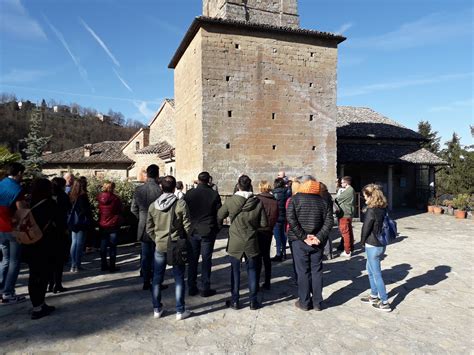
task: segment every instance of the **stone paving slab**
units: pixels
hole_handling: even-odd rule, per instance
[[[380,312],[359,301],[359,296],[367,293],[369,287],[365,269],[365,260],[360,250],[350,261],[339,257],[325,262],[324,281],[324,295],[327,308],[321,312],[305,312],[295,308],[296,287],[291,279],[292,272],[291,261],[274,264],[272,290],[260,293],[265,307],[257,311],[250,311],[248,307],[235,311],[224,307],[224,301],[229,297],[230,281],[230,268],[225,253],[225,239],[219,239],[216,244],[215,262],[212,279],[219,294],[210,298],[186,297],[187,307],[194,312],[194,316],[183,321],[175,321],[173,280],[168,270],[165,283],[171,287],[164,291],[163,301],[167,311],[163,319],[153,319],[150,293],[141,289],[141,281],[138,277],[138,246],[123,246],[119,248],[119,263],[122,269],[116,274],[100,273],[98,254],[87,254],[87,265],[91,270],[78,274],[65,273],[65,285],[71,291],[60,295],[48,295],[47,302],[58,309],[51,316],[35,321],[29,320],[30,302],[0,307],[0,353],[153,353],[176,354],[272,354],[367,353],[371,354],[442,353],[465,354],[473,353],[473,286],[474,224],[472,220],[457,220],[452,217],[420,214],[398,219],[400,237],[397,243],[389,246],[386,257],[382,264],[384,277],[394,310],[390,313]],[[17,293],[27,293],[27,270],[22,270]],[[248,291],[242,290],[242,303],[248,304]],[[355,223],[355,234],[359,240],[361,223]]]

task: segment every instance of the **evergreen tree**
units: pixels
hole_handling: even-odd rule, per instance
[[[421,145],[421,147],[426,149],[435,154],[439,153],[440,147],[440,137],[437,137],[438,132],[436,131],[432,131],[432,129],[431,124],[427,121],[420,121],[418,124],[418,133],[422,135],[427,141],[423,142]]]
[[[46,137],[41,137],[41,132],[43,120],[43,112],[39,109],[35,109],[30,112],[29,129],[28,136],[22,141],[27,145],[23,152],[26,156],[24,163],[26,169],[25,174],[33,177],[41,176],[41,171],[44,161],[42,158],[43,150],[49,142],[52,136]]]
[[[438,192],[442,193],[455,194],[467,193],[471,194],[474,193],[474,186],[471,181],[474,181],[474,152],[466,150],[461,146],[459,136],[455,133],[453,133],[452,139],[445,143],[446,147],[441,153],[442,158],[450,164],[444,168],[437,174],[438,188]]]

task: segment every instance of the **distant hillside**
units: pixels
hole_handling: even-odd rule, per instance
[[[80,114],[68,112],[54,112],[52,108],[43,107],[38,108],[29,101],[23,102],[20,110],[16,101],[0,104],[0,145],[5,145],[13,152],[20,152],[24,147],[20,140],[26,137],[28,130],[28,122],[30,115],[33,110],[40,110],[44,113],[43,132],[45,136],[53,136],[46,150],[56,152],[74,148],[89,143],[95,143],[108,140],[110,141],[115,140],[128,140],[138,129],[139,124],[135,121],[133,125],[126,127],[119,125],[111,120],[106,120],[102,121],[93,114],[80,115]]]

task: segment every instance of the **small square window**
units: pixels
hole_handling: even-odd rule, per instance
[[[231,79],[231,77],[230,76],[226,76],[226,80],[228,83]]]
[[[276,113],[272,113],[272,120],[275,120],[276,116]]]
[[[276,147],[276,145],[272,145],[272,149],[275,150],[276,150],[277,145]]]
[[[240,44],[236,43],[235,45],[235,49],[240,49]]]
[[[311,114],[310,115],[309,121],[313,121],[314,120],[314,116],[315,115]]]
[[[311,88],[313,87],[313,83],[311,81],[309,84],[310,89]]]
[[[310,52],[310,56],[313,57],[315,56],[315,53],[314,52]]]
[[[230,149],[230,143],[227,143],[226,145],[226,149]]]
[[[273,53],[277,53],[277,48],[273,48]]]
[[[227,113],[227,114],[229,118],[232,117],[232,112],[230,109]]]
[[[312,146],[312,151],[315,151],[316,150],[316,146]]]

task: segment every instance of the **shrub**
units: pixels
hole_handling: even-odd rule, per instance
[[[460,194],[454,198],[453,203],[456,208],[460,210],[467,211],[471,206],[471,196],[468,194]]]

